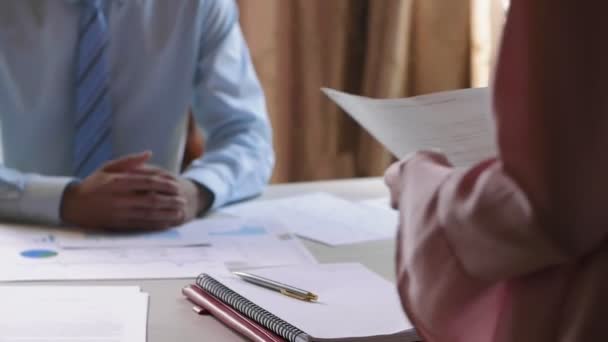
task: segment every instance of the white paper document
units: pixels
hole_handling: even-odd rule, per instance
[[[313,193],[310,194],[271,200],[249,202],[232,206],[222,209],[224,213],[246,218],[264,218],[280,221],[286,228],[303,237],[330,245],[338,245],[358,243],[377,240],[391,239],[395,237],[397,226],[397,214],[388,208],[384,209],[352,202],[326,193]]]
[[[148,306],[148,294],[140,292],[139,287],[91,287],[69,286],[56,287],[52,286],[0,286],[0,342],[7,342],[123,342],[146,342]]]
[[[331,89],[323,89],[326,95],[334,101],[392,153],[395,157],[400,158],[419,150],[439,150],[447,155],[451,162],[457,166],[468,166],[497,154],[492,114],[490,91],[487,87],[437,93],[404,99],[374,99],[347,94]]]
[[[382,197],[378,198],[370,199],[359,201],[360,204],[362,204],[378,208],[387,209],[392,209],[389,197]],[[397,214],[396,212],[395,210],[395,214]]]
[[[246,220],[235,218],[212,219],[213,225],[201,230],[209,244],[204,246],[132,247],[110,248],[65,248],[57,243],[62,232],[35,227],[21,226],[0,226],[0,281],[52,280],[111,279],[140,279],[193,278],[202,272],[230,267],[234,268],[316,263],[315,259],[302,243],[279,224],[265,220]],[[19,240],[20,233],[24,233]]]
[[[98,231],[94,232],[86,232],[76,227],[57,228],[42,226],[0,223],[0,244],[28,242],[52,242],[64,248],[112,248],[135,247],[172,247],[209,245],[210,241],[206,231],[210,229],[222,228],[225,223],[224,221],[211,218],[192,221],[184,225],[163,231],[145,231],[129,233],[109,232]]]
[[[72,232],[64,231],[60,234],[56,235],[57,243],[64,248],[111,248],[134,247],[172,247],[209,245],[210,241],[206,231],[222,225],[224,221],[213,219],[205,219],[201,220],[195,220],[181,226],[167,230],[119,234],[115,232],[109,233],[100,232],[90,233],[79,232],[75,227]]]
[[[400,334],[400,338],[386,337],[385,341],[404,341],[413,340],[407,336],[416,336],[413,327],[403,312],[395,285],[386,280],[359,264],[332,264],[308,265],[298,268],[282,267],[251,270],[250,273],[309,291],[318,295],[318,301],[312,303],[291,298],[274,291],[246,282],[233,275],[211,274],[217,281],[286,322],[302,330],[314,340],[342,340],[349,341],[357,338]]]

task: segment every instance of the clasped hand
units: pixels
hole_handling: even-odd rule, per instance
[[[194,182],[174,175],[162,169],[145,164],[152,157],[150,152],[139,153],[109,162],[81,182],[70,185],[64,193],[61,210],[61,217],[65,223],[83,228],[121,230],[161,230],[181,224],[193,219],[206,205],[198,186]]]

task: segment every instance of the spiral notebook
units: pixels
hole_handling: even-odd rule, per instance
[[[235,276],[227,274],[202,274],[197,280],[197,285],[211,295],[265,328],[288,341],[296,342],[331,341],[400,341],[411,342],[420,340],[401,308],[399,298],[394,285],[359,264],[327,264],[323,265],[304,265],[261,269],[248,272],[312,291],[320,296],[318,302],[307,302],[291,298],[276,292],[247,283]]]

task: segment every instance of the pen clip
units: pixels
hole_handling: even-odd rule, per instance
[[[304,301],[312,302],[317,300],[317,296],[311,295],[302,295],[288,291],[284,289],[282,289],[281,288],[280,293],[286,296],[290,297]]]

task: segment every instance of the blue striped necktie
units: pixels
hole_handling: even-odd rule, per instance
[[[112,115],[111,99],[108,92],[109,76],[109,69],[107,51],[109,33],[106,18],[99,0],[84,0],[80,2],[82,7],[80,17],[77,51],[75,80],[76,88],[76,105],[74,151],[73,159],[74,163],[74,175],[83,178],[89,175],[104,163],[112,158],[112,146],[111,137]]]

